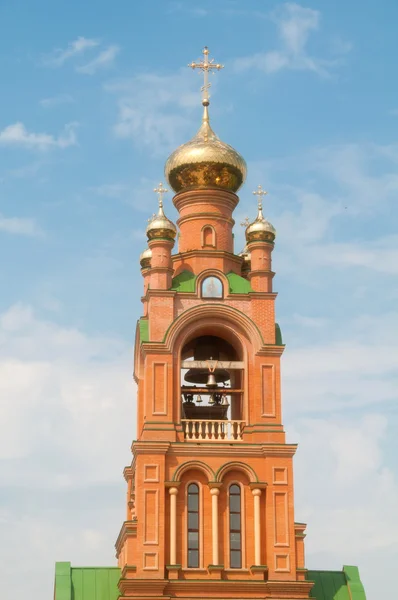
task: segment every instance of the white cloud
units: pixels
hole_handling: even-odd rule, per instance
[[[235,70],[240,71],[255,68],[270,74],[277,72],[283,69],[304,70],[312,71],[321,76],[328,76],[330,68],[340,63],[341,59],[321,59],[311,56],[307,50],[310,35],[319,30],[320,22],[320,11],[309,8],[303,7],[295,3],[285,3],[274,11],[272,18],[276,25],[280,42],[280,48],[266,52],[236,59],[234,63]],[[345,44],[340,40],[339,46],[335,48],[335,54],[342,55],[350,50],[351,45]]]
[[[44,58],[43,63],[44,66],[53,67],[60,67],[67,61],[72,58],[83,54],[88,50],[98,46],[100,42],[98,40],[87,38],[81,36],[69,43],[66,49],[56,49],[48,56]]]
[[[43,232],[34,219],[30,218],[6,217],[0,213],[0,231],[11,234],[38,237],[43,235]]]
[[[48,470],[56,472],[56,465],[52,458],[55,453],[60,459],[61,470],[57,474],[66,476],[75,485],[118,478],[120,469],[120,460],[123,455],[128,459],[128,444],[133,433],[130,427],[125,426],[124,437],[120,435],[119,411],[131,412],[133,389],[130,383],[131,347],[120,340],[97,336],[88,336],[76,329],[65,327],[37,318],[31,307],[18,304],[0,315],[0,395],[2,399],[0,405],[3,434],[0,440],[0,457],[12,460],[21,459],[33,462],[28,478],[32,485],[56,488],[57,484],[48,474]],[[96,470],[90,463],[106,448],[106,438],[113,439],[112,449]],[[2,478],[3,483],[16,481],[11,462],[4,470]],[[43,451],[48,454],[42,461],[36,461],[35,457]],[[95,440],[91,432],[96,431]]]
[[[77,144],[77,140],[75,132],[76,123],[66,124],[64,133],[56,137],[50,134],[44,133],[37,133],[29,132],[23,123],[18,122],[7,126],[0,132],[0,145],[7,146],[17,146],[29,149],[39,150],[43,151],[52,148],[65,148]]]
[[[307,321],[295,321],[301,328],[296,336],[297,340],[293,348],[288,346],[284,359],[284,377],[285,409],[288,414],[318,412],[322,413],[337,410],[357,409],[361,407],[387,405],[397,401],[398,377],[397,363],[398,343],[395,333],[398,327],[398,313],[390,312],[381,316],[365,315],[344,322],[344,326],[337,327],[330,322],[325,327],[318,341],[315,336],[311,344],[305,341],[309,336]]]
[[[58,95],[41,99],[38,103],[44,108],[50,108],[63,104],[67,104],[72,103],[74,102],[74,98],[69,94],[60,94]]]
[[[306,564],[308,568],[321,569],[326,567],[340,569],[342,564],[358,564],[368,600],[375,600],[380,597],[380,581],[372,576],[375,570],[383,575],[383,590],[392,589],[394,574],[392,567],[397,559],[396,542],[398,531],[396,508],[398,504],[398,482],[393,470],[388,464],[389,460],[386,440],[394,432],[394,422],[389,423],[385,415],[377,412],[368,412],[349,417],[343,410],[339,415],[330,415],[326,418],[312,418],[296,419],[294,426],[287,424],[288,438],[300,442],[295,461],[295,518],[308,523],[306,544]]]
[[[133,78],[112,82],[104,86],[107,91],[118,94],[118,120],[114,127],[114,132],[117,137],[132,139],[139,146],[144,146],[151,148],[152,152],[162,154],[180,144],[185,136],[194,131],[194,125],[189,117],[193,107],[199,106],[199,96],[197,90],[197,80],[191,76],[188,70],[181,71],[177,75],[163,76],[151,73],[139,75]]]
[[[120,49],[117,45],[112,45],[107,48],[99,53],[93,60],[84,65],[76,67],[76,71],[80,73],[91,75],[95,74],[99,70],[109,68],[113,63],[120,50]]]

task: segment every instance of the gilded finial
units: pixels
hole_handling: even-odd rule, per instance
[[[202,93],[202,103],[205,108],[209,105],[209,95],[208,91],[211,85],[208,78],[209,72],[213,72],[215,70],[221,70],[225,66],[218,63],[214,63],[214,59],[209,59],[209,50],[207,46],[205,46],[202,52],[203,54],[203,59],[199,62],[192,62],[188,64],[188,67],[195,69],[199,69],[203,71],[204,79],[204,84],[201,89]],[[207,112],[205,109],[204,118],[208,118]]]
[[[263,198],[268,192],[264,190],[263,190],[261,185],[257,185],[257,190],[253,191],[253,195],[257,196],[258,200],[258,214],[257,219],[259,219],[263,218],[262,210],[263,204]]]
[[[158,194],[158,196],[159,208],[162,209],[163,207],[163,195],[169,191],[168,189],[164,187],[162,182],[160,182],[157,188],[154,188],[153,191]]]
[[[243,227],[247,227],[250,223],[250,221],[248,217],[246,215],[245,219],[239,224]]]

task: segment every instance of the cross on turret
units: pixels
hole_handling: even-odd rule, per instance
[[[209,50],[206,45],[203,50],[203,60],[197,63],[193,62],[189,63],[188,66],[193,69],[199,69],[203,71],[204,79],[204,84],[201,89],[203,95],[202,99],[202,103],[205,107],[209,105],[209,96],[208,91],[211,85],[209,82],[208,77],[209,71],[217,70],[221,70],[225,66],[218,63],[214,63],[214,59],[209,60]]]
[[[169,191],[168,189],[164,187],[162,182],[160,182],[157,188],[154,188],[153,191],[158,194],[158,197],[159,207],[163,207],[163,195]]]
[[[262,209],[262,201],[264,196],[267,195],[268,192],[264,190],[263,189],[261,185],[257,185],[257,190],[253,191],[253,195],[257,196],[258,200],[258,208],[261,209]]]

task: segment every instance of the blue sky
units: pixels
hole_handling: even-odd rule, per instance
[[[392,2],[283,3],[254,1],[182,2],[38,2],[4,1],[0,7],[0,287],[1,490],[0,503],[2,597],[27,594],[35,600],[51,594],[54,560],[70,560],[75,564],[114,564],[113,544],[124,516],[123,466],[130,461],[129,446],[134,434],[135,402],[131,378],[133,338],[142,288],[138,258],[145,246],[145,226],[157,203],[152,190],[163,177],[163,166],[171,150],[194,135],[201,117],[199,76],[184,65],[199,58],[204,44],[226,68],[211,80],[211,122],[218,136],[238,149],[248,162],[248,175],[236,213],[236,251],[243,246],[242,218],[256,214],[252,190],[259,184],[269,191],[264,211],[278,231],[274,259],[278,317],[287,347],[283,361],[284,414],[288,440],[300,443],[295,463],[296,519],[308,522],[307,566],[339,569],[343,563],[359,565],[370,600],[390,594],[397,560],[398,448],[395,434],[397,427],[398,244],[396,199],[398,190],[398,106],[396,68],[398,3]],[[29,562],[20,578],[21,536]],[[168,217],[176,218],[169,194],[165,204]]]

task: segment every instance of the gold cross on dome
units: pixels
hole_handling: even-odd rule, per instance
[[[203,94],[202,99],[202,104],[207,107],[209,103],[209,95],[208,91],[211,85],[208,79],[209,72],[211,72],[214,70],[221,70],[225,66],[218,63],[214,63],[214,59],[209,60],[209,50],[206,45],[203,50],[203,60],[196,63],[192,62],[187,66],[193,69],[199,69],[203,71],[204,79],[204,84],[201,89]]]
[[[247,227],[250,223],[250,221],[248,217],[246,215],[245,219],[239,224],[243,227]]]
[[[267,195],[268,192],[264,190],[263,190],[261,185],[257,185],[257,190],[253,191],[253,195],[257,196],[258,198],[258,206],[261,210],[262,206],[262,200],[265,195]]]
[[[154,188],[153,191],[158,194],[158,196],[159,206],[162,207],[163,205],[163,195],[169,191],[168,189],[164,187],[162,182],[160,182],[157,188]]]

